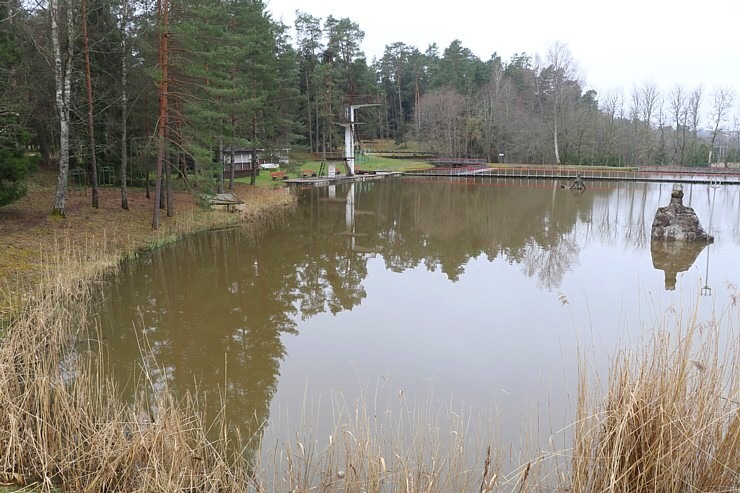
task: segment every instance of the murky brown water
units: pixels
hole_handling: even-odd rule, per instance
[[[717,237],[714,245],[677,251],[651,247],[649,232],[656,207],[669,203],[671,184],[595,183],[580,197],[549,182],[476,180],[464,181],[398,179],[303,191],[298,212],[260,236],[237,231],[204,234],[146,255],[131,264],[109,289],[100,312],[104,340],[124,395],[131,397],[137,390],[137,368],[149,367],[155,388],[167,385],[177,393],[195,389],[213,414],[225,392],[229,419],[247,433],[264,422],[288,435],[306,406],[319,416],[315,423],[317,434],[328,432],[334,406],[351,403],[362,393],[369,395],[373,414],[398,397],[432,404],[456,401],[471,410],[495,410],[505,440],[518,440],[520,426],[536,411],[544,428],[558,429],[570,419],[575,396],[578,348],[589,356],[594,373],[605,367],[617,344],[631,345],[657,321],[699,302],[701,318],[726,304],[733,288],[727,282],[740,282],[740,187],[685,186],[685,203],[695,208],[704,225]]]

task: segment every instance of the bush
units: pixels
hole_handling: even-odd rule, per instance
[[[26,192],[26,188],[23,182],[25,178],[35,167],[35,163],[21,151],[0,150],[0,207],[9,204],[25,196]]]

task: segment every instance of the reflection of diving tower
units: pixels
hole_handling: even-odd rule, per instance
[[[351,177],[355,172],[355,155],[355,144],[356,126],[360,124],[356,122],[356,110],[363,107],[376,106],[379,104],[357,104],[346,107],[345,114],[346,122],[339,125],[345,128],[345,157],[348,173]],[[332,176],[331,171],[329,176]]]

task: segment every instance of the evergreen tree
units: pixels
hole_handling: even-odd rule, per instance
[[[24,146],[28,143],[29,135],[22,97],[24,91],[18,79],[18,69],[21,63],[22,51],[17,26],[13,20],[16,15],[11,15],[11,7],[9,3],[0,4],[0,19],[2,19],[0,34],[0,206],[8,204],[24,196],[26,191],[23,181],[30,169],[30,162],[24,155]]]

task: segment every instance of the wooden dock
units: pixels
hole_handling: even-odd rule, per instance
[[[499,167],[493,168],[476,166],[462,167],[434,168],[403,172],[408,176],[490,177],[497,178],[510,178],[550,180],[574,180],[579,173],[584,180],[595,181],[625,181],[648,182],[693,183],[720,184],[731,184],[740,185],[740,170],[733,170],[725,168],[688,168],[666,167],[642,167],[637,169],[627,170],[592,169],[543,167]]]
[[[323,176],[294,178],[283,180],[283,183],[296,186],[316,186],[316,187],[363,181],[375,180],[395,176],[400,176],[404,173],[398,172],[385,172],[379,171],[373,174],[364,173],[351,176],[343,175],[332,177]]]

